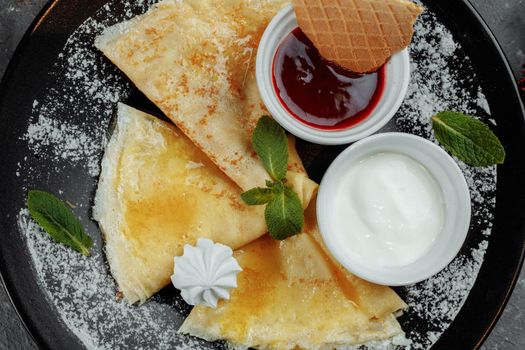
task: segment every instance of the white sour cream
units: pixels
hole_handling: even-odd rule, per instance
[[[445,208],[441,188],[435,179],[422,164],[407,156],[395,153],[377,153],[361,161],[348,170],[341,180],[334,202],[333,220],[338,241],[350,250],[353,256],[363,264],[382,267],[407,265],[414,262],[428,251],[442,230],[444,223]]]

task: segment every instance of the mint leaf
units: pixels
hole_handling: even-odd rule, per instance
[[[268,116],[263,116],[259,121],[254,131],[252,141],[253,147],[271,177],[276,181],[280,181],[286,178],[288,158],[288,143],[285,132],[280,125]]]
[[[461,113],[449,111],[444,111],[432,117],[433,126],[436,138],[444,147],[449,152],[467,164],[480,167],[489,166],[503,163],[506,155],[504,148],[497,137],[486,125],[470,116]]]
[[[285,186],[288,163],[288,141],[284,130],[270,116],[263,116],[259,121],[253,134],[252,141],[253,147],[273,181],[266,180],[266,184],[267,188],[255,188],[246,192],[241,195],[242,200],[249,205],[260,205],[267,204],[265,211],[265,219],[270,236],[275,239],[282,240],[301,232],[304,225],[304,213],[301,202],[298,195],[289,187]]]
[[[93,243],[90,237],[86,235],[80,222],[75,216],[67,205],[51,194],[41,191],[29,191],[27,201],[27,205],[31,216],[55,241],[62,243],[72,248],[86,256],[90,256],[90,249]]]
[[[300,233],[304,225],[304,214],[300,199],[296,193],[289,187],[284,187],[283,185],[281,192],[275,194],[274,198],[270,201],[265,210],[265,217],[270,236],[277,240],[283,240],[296,234]]]
[[[241,198],[246,204],[251,205],[261,205],[269,203],[273,199],[274,195],[272,189],[268,188],[255,188],[241,194]]]

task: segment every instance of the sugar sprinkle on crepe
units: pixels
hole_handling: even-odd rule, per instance
[[[56,67],[66,67],[66,71],[56,70],[71,84],[60,91],[50,89],[33,104],[33,112],[27,132],[22,141],[26,143],[32,156],[21,159],[17,171],[27,182],[27,186],[45,183],[55,176],[63,176],[78,168],[95,178],[99,173],[99,165],[116,102],[125,100],[131,91],[129,84],[91,45],[94,36],[106,27],[146,10],[151,1],[110,1],[92,19],[88,19],[69,39],[61,55],[57,58]],[[30,219],[26,210],[22,209],[18,218],[20,230],[24,237],[43,293],[67,327],[88,349],[116,349],[126,345],[146,349],[173,347],[177,349],[213,348],[204,342],[176,334],[176,329],[189,309],[179,298],[168,302],[157,296],[139,308],[115,300],[116,288],[99,245],[92,258],[85,258],[51,241]],[[428,10],[416,23],[414,43],[410,48],[414,60],[412,78],[407,98],[396,118],[399,130],[417,134],[433,140],[429,119],[433,113],[448,108],[476,115],[493,124],[488,104],[471,70],[469,60],[462,54],[456,55],[461,48],[452,35]],[[405,328],[409,340],[398,339],[370,344],[371,349],[391,349],[395,343],[402,349],[428,349],[450,325],[470,292],[483,261],[490,237],[495,202],[496,168],[476,169],[460,164],[470,188],[474,205],[473,224],[481,235],[471,250],[456,258],[453,263],[437,276],[418,285],[401,289],[410,308],[406,317],[418,318],[430,326],[426,333],[417,333]],[[88,190],[78,201],[77,210],[88,211],[92,193]],[[51,169],[42,170],[42,161],[54,164]],[[90,233],[95,238],[99,232],[93,229]],[[187,164],[194,168],[198,164]],[[470,74],[457,74],[466,71]]]

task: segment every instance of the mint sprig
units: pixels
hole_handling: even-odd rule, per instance
[[[265,168],[274,181],[281,181],[286,177],[288,160],[288,144],[285,132],[280,125],[271,118],[267,116],[263,116],[259,121],[252,138],[252,144],[254,149],[261,160]]]
[[[85,232],[80,222],[67,205],[56,197],[46,192],[33,190],[28,192],[27,203],[27,207],[32,218],[56,241],[72,248],[84,255],[89,256],[93,241]]]
[[[503,163],[506,155],[504,148],[495,134],[483,123],[470,116],[461,113],[449,111],[445,111],[435,115],[432,119],[433,126],[436,138],[444,147],[449,152],[467,164],[478,167],[484,167]]]
[[[278,240],[283,240],[301,232],[304,225],[304,213],[299,197],[292,188],[286,185],[286,177],[289,153],[288,152],[288,141],[285,133],[281,126],[268,116],[263,116],[259,121],[253,134],[252,141],[253,147],[272,179],[266,181],[267,188],[255,188],[246,192],[241,195],[242,200],[249,205],[267,205],[265,211],[265,219],[270,236]]]

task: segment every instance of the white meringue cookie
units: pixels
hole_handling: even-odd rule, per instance
[[[197,305],[202,304],[216,309],[219,298],[229,300],[230,296],[230,290],[237,287],[237,274],[243,270],[233,256],[233,252],[231,248],[222,244],[216,243],[208,239],[200,238],[195,246],[185,244],[183,256],[174,258],[174,273],[171,277],[172,282],[175,287],[181,291],[182,298],[190,305]]]

